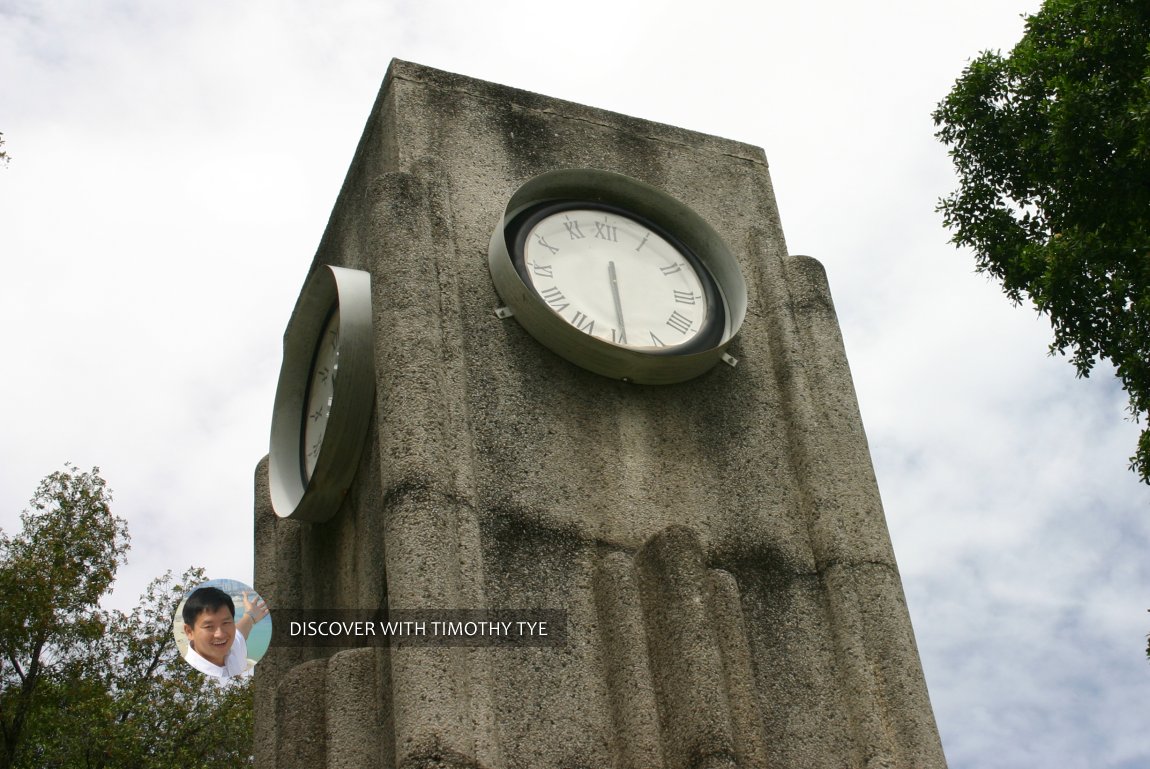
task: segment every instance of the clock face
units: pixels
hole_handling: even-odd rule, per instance
[[[657,226],[617,208],[591,204],[567,203],[543,207],[527,217],[519,230],[518,267],[526,283],[530,285],[549,309],[578,331],[617,346],[648,352],[678,353],[712,341],[721,331],[721,309],[709,276],[692,254]]]
[[[738,361],[725,352],[746,315],[746,289],[737,260],[715,230],[689,207],[655,187],[616,173],[586,167],[551,170],[528,180],[513,193],[489,242],[488,265],[495,290],[504,305],[495,309],[496,318],[514,318],[527,333],[559,356],[594,373],[636,384],[675,384],[699,376],[722,360],[732,366]]]
[[[310,373],[301,432],[301,468],[305,485],[313,474],[331,414],[331,409],[335,391],[335,381],[339,363],[339,310],[337,306],[332,312],[317,343],[314,360]]]
[[[301,293],[284,334],[284,354],[273,412],[268,471],[269,490],[273,507],[278,516],[312,523],[327,520],[337,513],[350,487],[360,461],[374,402],[374,355],[370,273],[323,264],[312,272]]]

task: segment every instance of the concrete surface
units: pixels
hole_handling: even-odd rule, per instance
[[[333,767],[635,768],[770,767],[774,769],[931,768],[945,767],[826,277],[816,260],[787,254],[764,153],[756,148],[395,60],[372,112],[314,261],[370,271],[373,285],[377,388],[368,441],[351,491],[336,518],[319,525],[277,519],[268,501],[265,463],[256,473],[256,586],[272,608],[413,608],[547,608],[567,611],[569,638],[562,648],[272,648],[257,669],[257,764],[264,769]],[[739,258],[748,286],[749,315],[729,351],[741,361],[682,384],[641,388],[580,370],[537,343],[513,320],[501,320],[487,265],[487,244],[511,193],[533,175],[562,167],[592,167],[623,173],[661,188],[703,215]]]

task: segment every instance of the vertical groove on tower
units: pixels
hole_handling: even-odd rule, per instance
[[[377,659],[380,651],[372,647],[340,651],[328,660],[325,680],[327,763],[328,769],[393,769],[394,765],[384,751],[384,733],[385,724],[380,707],[382,699],[391,693],[377,678]]]
[[[707,596],[713,619],[714,632],[722,657],[724,680],[739,766],[745,769],[760,769],[767,766],[760,706],[754,691],[755,678],[738,586],[733,575],[723,570],[711,569],[707,575]]]
[[[614,750],[621,769],[659,769],[664,766],[659,733],[658,707],[651,677],[647,632],[644,626],[641,600],[631,557],[619,552],[612,552],[601,558],[594,585],[603,655],[614,727]]]
[[[326,660],[320,659],[294,666],[284,677],[276,693],[276,719],[278,730],[276,747],[277,769],[310,769],[327,765],[327,755],[325,707]]]
[[[697,535],[687,527],[672,526],[656,534],[645,543],[635,557],[662,729],[663,752],[671,769],[735,766],[736,750],[730,727],[730,717],[724,684],[723,662],[717,645],[707,605],[705,564]]]

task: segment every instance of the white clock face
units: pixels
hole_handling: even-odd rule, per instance
[[[371,278],[368,272],[331,265],[318,265],[307,278],[284,335],[284,356],[277,387],[268,460],[268,485],[273,508],[278,517],[316,523],[331,519],[342,506],[354,478],[371,421],[375,385]]]
[[[566,208],[547,215],[530,226],[523,243],[523,261],[527,280],[551,310],[579,331],[613,344],[634,349],[675,348],[690,343],[708,328],[709,304],[703,282],[691,261],[679,248],[641,222],[614,211],[589,208]]]
[[[303,479],[306,484],[313,474],[320,452],[330,416],[339,361],[339,311],[337,307],[326,323],[317,345],[306,396],[301,435],[301,450]]]

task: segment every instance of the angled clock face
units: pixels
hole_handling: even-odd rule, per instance
[[[331,413],[335,390],[335,382],[339,364],[339,328],[340,314],[337,307],[331,314],[316,345],[315,358],[309,376],[309,383],[301,433],[301,453],[303,478],[305,482],[311,478],[320,454]]]
[[[336,514],[352,483],[358,467],[374,403],[374,354],[370,278],[367,272],[325,265],[318,267],[303,288],[284,337],[284,355],[273,414],[269,458],[269,485],[274,509],[280,517],[312,522],[324,521]]]
[[[684,350],[712,340],[721,329],[722,307],[710,277],[690,251],[652,223],[613,207],[575,203],[545,206],[528,217],[521,226],[515,254],[521,274],[548,307],[578,331],[614,345],[651,352]]]

